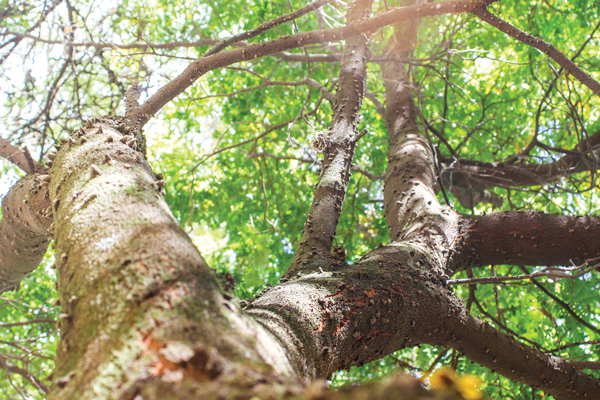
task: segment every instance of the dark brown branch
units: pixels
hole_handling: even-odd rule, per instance
[[[559,305],[581,324],[588,328],[596,333],[600,333],[600,329],[589,323],[580,317],[570,306],[570,305],[565,302],[553,294],[535,279],[530,280],[544,293],[553,300]],[[524,266],[518,266],[523,272],[527,273],[529,272]]]
[[[28,371],[24,369],[20,368],[15,365],[11,363],[4,357],[0,357],[0,368],[1,368],[10,373],[17,374],[21,376],[39,390],[45,394],[49,393],[49,387],[45,384],[37,377]]]
[[[466,251],[464,255],[469,258],[468,262],[459,268],[463,269],[470,266],[510,264],[540,266],[582,264],[587,260],[600,257],[600,217],[592,216],[576,216],[550,215],[539,212],[527,211],[525,212],[506,212],[475,216],[462,215],[463,226],[468,227],[468,231],[463,238]]]
[[[568,154],[553,162],[544,164],[521,164],[489,163],[467,160],[458,160],[451,157],[440,157],[442,162],[449,166],[443,169],[442,174],[445,180],[449,180],[453,185],[464,188],[472,187],[474,191],[482,190],[493,187],[515,187],[536,186],[556,181],[559,177],[596,169],[596,162],[587,162],[586,158],[590,153],[590,149],[594,149],[600,145],[600,131],[598,131],[573,149],[567,152]]]
[[[463,318],[450,318],[444,322],[442,329],[448,330],[449,339],[439,344],[453,347],[470,359],[514,381],[521,382],[544,391],[558,399],[568,400],[595,399],[599,398],[600,381],[592,376],[582,373],[579,365],[566,359],[547,354],[529,347],[498,331],[491,326],[468,315]]]
[[[471,12],[487,23],[510,36],[541,51],[558,63],[558,64],[591,90],[597,95],[600,95],[600,83],[595,80],[587,73],[580,68],[561,52],[557,50],[554,46],[511,25],[494,15],[488,11],[485,4],[481,4],[473,8]]]
[[[452,279],[445,282],[451,285],[481,283],[491,283],[495,284],[509,282],[520,281],[543,277],[550,278],[555,280],[564,279],[576,279],[588,273],[600,268],[600,263],[591,267],[581,270],[585,265],[580,267],[563,269],[563,268],[549,267],[529,274],[512,276],[500,276],[460,279]],[[575,274],[570,274],[573,270],[581,271]]]
[[[50,319],[33,319],[35,320],[31,320],[25,321],[12,323],[0,322],[0,328],[5,328],[19,326],[29,325],[33,324],[50,323],[56,323],[56,320]]]
[[[356,145],[359,111],[361,107],[366,83],[366,73],[368,53],[367,39],[363,34],[347,39],[341,64],[337,91],[335,97],[334,112],[328,135],[317,139],[323,142],[324,161],[320,176],[314,192],[313,202],[310,209],[302,236],[290,267],[285,276],[288,279],[302,270],[315,267],[307,263],[318,258],[331,258],[331,250],[347,189]],[[356,23],[362,20],[367,20],[371,12],[372,0],[359,0],[350,2],[347,19],[349,24]]]
[[[552,349],[547,350],[547,352],[551,353],[563,350],[569,348],[578,347],[582,345],[596,344],[600,344],[600,338],[599,340],[587,341],[578,342],[566,344],[560,346]]]
[[[188,88],[200,77],[209,71],[239,62],[252,60],[276,52],[280,52],[313,44],[342,40],[368,32],[373,32],[382,27],[401,21],[429,16],[470,11],[477,1],[471,0],[464,0],[460,1],[452,1],[438,2],[434,4],[420,5],[398,8],[358,23],[340,28],[307,32],[285,37],[271,41],[260,43],[198,59],[192,63],[184,72],[164,86],[140,107],[142,126],[157,112],[165,105]]]
[[[582,361],[572,361],[573,366],[576,368],[581,369],[585,369],[600,370],[600,362]]]

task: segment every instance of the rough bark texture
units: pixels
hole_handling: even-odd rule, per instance
[[[0,293],[7,290],[16,289],[23,278],[36,268],[40,263],[46,252],[51,239],[50,226],[52,222],[51,202],[48,196],[48,175],[28,175],[17,183],[4,198],[2,202],[2,220],[0,224]]]
[[[343,57],[340,67],[339,87],[336,93],[333,118],[328,135],[317,138],[325,156],[319,180],[315,188],[313,200],[302,237],[291,264],[284,278],[288,279],[300,270],[310,270],[315,266],[305,266],[309,261],[317,259],[322,261],[332,258],[330,253],[346,192],[356,145],[358,120],[365,87],[368,48],[366,36],[362,35],[353,37],[347,40]],[[371,0],[352,2],[347,17],[349,23],[356,23],[369,17],[371,10]],[[340,261],[345,262],[342,256]]]
[[[499,207],[504,199],[486,190],[495,187],[509,188],[537,186],[554,182],[563,177],[572,175],[586,171],[596,171],[598,167],[598,161],[597,148],[600,143],[600,132],[595,132],[571,150],[565,151],[567,154],[555,161],[543,164],[523,163],[489,163],[470,160],[462,160],[449,157],[437,156],[444,167],[441,172],[443,183],[457,198],[464,207],[471,208],[481,202],[491,203]],[[545,148],[543,144],[535,141],[540,147]]]
[[[132,399],[139,395],[144,399],[162,399],[165,393],[172,394],[171,398],[246,398],[254,394],[267,398],[277,398],[299,386],[281,348],[268,332],[242,313],[229,295],[221,291],[215,277],[187,236],[174,219],[160,193],[164,183],[153,174],[133,138],[118,119],[102,118],[88,123],[74,135],[75,143],[60,150],[50,172],[51,180],[50,193],[55,205],[57,270],[63,314],[59,324],[61,335],[50,399]],[[264,394],[265,386],[257,382],[268,383],[270,393]]]
[[[524,212],[510,212],[496,213],[478,216],[463,216],[463,224],[468,227],[468,234],[464,237],[465,255],[472,254],[474,258],[463,264],[459,270],[471,266],[484,266],[498,264],[537,265],[561,265],[570,266],[574,263],[578,265],[582,264],[587,260],[600,257],[600,219],[595,216],[574,216],[552,215],[531,211]]]
[[[347,27],[326,32],[331,39],[347,36],[330,135],[321,139],[326,155],[302,239],[289,271],[278,286],[264,290],[243,312],[174,219],[160,193],[165,183],[146,163],[140,125],[206,70],[324,39],[325,33],[309,33],[206,57],[169,84],[154,99],[138,110],[134,100],[129,102],[132,113],[124,118],[106,117],[86,122],[57,154],[48,178],[30,176],[22,180],[4,200],[0,237],[0,287],[11,287],[39,263],[49,240],[50,211],[55,221],[55,244],[59,287],[63,311],[59,325],[61,332],[50,399],[230,399],[330,398],[355,399],[427,398],[432,396],[400,377],[372,388],[348,388],[332,396],[320,383],[308,385],[307,380],[329,377],[333,372],[369,362],[400,349],[425,343],[455,348],[469,358],[512,379],[538,388],[561,399],[600,399],[600,381],[581,372],[574,363],[529,348],[470,316],[445,282],[457,269],[505,261],[535,265],[582,260],[599,254],[600,225],[596,218],[547,216],[536,213],[507,213],[476,217],[463,216],[437,202],[434,152],[416,122],[409,72],[401,60],[415,42],[415,23],[398,26],[383,70],[386,92],[385,120],[389,136],[389,162],[385,177],[384,206],[393,242],[377,248],[352,265],[346,264],[342,248],[335,255],[330,252],[346,191],[357,137],[358,114],[364,91],[368,42],[361,33],[392,19],[469,9],[475,1],[444,2],[395,10],[369,20],[371,0],[351,2]],[[555,245],[556,237],[563,239],[565,245]]]

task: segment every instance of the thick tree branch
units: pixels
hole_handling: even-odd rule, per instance
[[[324,156],[320,177],[315,189],[313,200],[302,237],[291,264],[285,276],[287,280],[299,271],[314,267],[314,265],[306,266],[311,261],[318,258],[331,258],[331,250],[348,185],[355,149],[359,114],[366,84],[366,73],[368,53],[368,40],[363,34],[347,40],[341,65],[337,91],[335,97],[334,113],[328,135],[316,139],[322,141]],[[372,0],[358,0],[350,4],[347,17],[348,25],[369,19],[371,11]]]
[[[184,91],[208,71],[243,61],[249,61],[276,52],[280,52],[317,43],[322,43],[346,39],[364,33],[373,32],[382,27],[401,21],[429,16],[469,11],[477,4],[477,0],[463,0],[461,1],[448,1],[431,4],[397,8],[377,16],[355,24],[339,28],[307,32],[285,37],[268,42],[250,45],[242,48],[220,53],[194,61],[184,72],[160,89],[140,107],[142,126],[166,104]]]
[[[469,228],[463,237],[464,256],[468,260],[456,268],[461,270],[471,266],[482,266],[498,264],[510,264],[540,266],[582,264],[587,260],[600,257],[600,217],[592,216],[574,216],[552,215],[531,211],[523,212],[506,212],[475,216],[462,215],[462,225]]]
[[[45,254],[51,238],[49,230],[52,220],[52,209],[48,194],[48,176],[28,175],[15,184],[2,201],[2,221],[0,221],[0,292],[17,288],[22,279],[38,266]]]
[[[587,73],[581,69],[576,65],[567,57],[561,52],[557,50],[554,46],[511,25],[489,12],[486,4],[482,3],[473,8],[471,12],[484,21],[510,36],[541,51],[558,63],[558,64],[591,90],[597,95],[600,95],[600,83],[595,80]]]
[[[600,399],[600,380],[595,378],[580,371],[581,366],[566,359],[547,354],[524,345],[511,337],[500,332],[488,324],[467,315],[461,318],[450,317],[444,320],[441,329],[448,331],[447,340],[435,344],[450,346],[456,349],[470,359],[493,370],[512,380],[521,382],[544,391],[559,399],[567,400]]]
[[[595,171],[599,167],[594,151],[600,144],[600,130],[591,135],[588,140],[582,142],[572,150],[565,151],[567,154],[556,161],[544,164],[519,164],[489,163],[467,160],[458,160],[451,157],[440,157],[441,162],[448,166],[442,170],[443,180],[464,189],[471,188],[474,192],[494,187],[502,187],[506,188],[515,187],[537,186],[556,181],[561,177],[587,171]]]
[[[427,243],[429,249],[437,256],[433,259],[443,260],[455,241],[457,214],[446,206],[441,206],[436,197],[437,176],[435,170],[436,161],[432,148],[417,124],[413,93],[407,71],[407,65],[402,61],[411,49],[406,45],[416,43],[416,25],[397,24],[395,28],[394,38],[397,45],[389,50],[391,57],[396,57],[397,62],[384,64],[383,77],[386,90],[385,119],[389,137],[388,164],[385,180],[384,195],[384,203],[386,218],[391,231],[391,237],[393,241],[416,240]],[[438,273],[442,273],[444,262],[437,264]]]

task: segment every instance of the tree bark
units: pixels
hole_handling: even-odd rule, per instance
[[[105,117],[87,121],[58,152],[47,179],[32,175],[22,180],[3,201],[3,219],[0,225],[0,287],[11,287],[40,262],[50,237],[49,224],[54,219],[56,260],[62,310],[56,365],[49,400],[110,399],[128,400],[205,398],[209,399],[354,398],[408,398],[435,397],[404,378],[396,378],[387,383],[327,393],[322,383],[308,384],[310,380],[329,378],[335,371],[361,365],[406,347],[427,344],[453,347],[471,359],[514,380],[535,386],[560,399],[600,398],[600,381],[579,371],[578,364],[530,348],[469,315],[445,281],[459,269],[504,261],[535,265],[583,260],[599,254],[600,225],[596,218],[571,218],[529,213],[507,213],[476,217],[463,216],[436,200],[435,154],[416,122],[408,68],[401,60],[415,41],[414,23],[395,26],[395,44],[382,71],[386,90],[385,120],[389,137],[388,166],[385,177],[384,205],[393,243],[376,248],[350,266],[345,260],[343,249],[330,253],[350,174],[365,83],[368,40],[362,33],[391,19],[470,9],[475,1],[445,2],[396,10],[368,20],[371,0],[357,0],[350,5],[347,27],[320,33],[307,33],[204,58],[192,66],[128,118]],[[208,69],[341,35],[349,36],[344,53],[330,134],[323,138],[325,158],[304,233],[290,268],[278,286],[265,290],[243,310],[228,290],[230,282],[220,282],[170,212],[161,194],[165,182],[148,165],[138,126]],[[552,244],[557,236],[564,240],[564,245]]]
[[[52,222],[52,214],[51,203],[48,193],[48,175],[28,175],[17,183],[2,200],[2,220],[0,224],[0,292],[16,289],[23,278],[36,268],[40,263],[46,252],[51,239],[50,226]]]

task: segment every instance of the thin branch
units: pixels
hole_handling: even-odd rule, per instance
[[[566,273],[573,269],[553,268],[545,268],[540,271],[524,275],[510,276],[504,276],[486,277],[463,279],[457,279],[447,280],[446,283],[453,285],[461,284],[480,283],[501,283],[511,281],[519,281],[542,277],[554,279],[577,279],[585,274],[597,269],[600,268],[600,264],[598,264],[573,275]],[[584,266],[577,267],[578,271]]]
[[[587,345],[600,344],[600,339],[598,340],[588,341],[578,342],[567,344],[557,347],[556,348],[547,350],[548,353],[554,353],[554,352],[569,348],[577,347],[583,345]]]
[[[500,321],[487,312],[482,306],[479,301],[475,297],[474,303],[482,314],[511,335],[520,339],[530,344],[534,347],[539,350],[543,350],[543,347],[535,341],[528,339],[520,335],[506,326]]]
[[[18,367],[11,363],[5,358],[0,356],[0,367],[9,373],[17,374],[21,376],[32,384],[32,385],[45,394],[49,393],[49,387],[45,384],[37,377],[26,370]]]
[[[46,18],[63,0],[56,0],[51,2],[49,7],[43,11],[41,18],[32,26],[28,30],[27,28],[26,34],[36,29],[44,22]],[[16,48],[23,38],[15,35],[15,37],[9,41],[4,43],[2,47],[6,46],[10,42],[14,43],[10,50],[0,58],[0,65],[2,65],[7,58],[11,55],[15,48]]]
[[[235,43],[249,39],[267,31],[277,26],[296,19],[331,2],[332,0],[319,0],[313,3],[312,3],[305,7],[291,13],[281,16],[262,24],[259,26],[253,29],[220,41],[211,49],[201,57],[208,57],[218,53],[227,47]]]
[[[242,89],[241,90],[229,93],[209,95],[190,99],[194,101],[202,100],[211,98],[226,97],[232,97],[249,91],[261,89],[271,86],[295,86],[308,85],[318,89],[326,100],[333,102],[334,98],[333,94],[325,87],[313,79],[305,79],[298,81],[271,81],[263,78],[264,83],[260,85]]]
[[[207,160],[212,157],[218,154],[228,150],[242,146],[246,144],[254,142],[264,137],[270,133],[276,130],[284,127],[298,120],[298,117],[294,117],[294,118],[277,125],[272,126],[268,128],[263,132],[257,136],[247,140],[227,146],[223,148],[214,151],[204,156],[190,171],[190,173],[194,172],[197,168]],[[307,116],[311,115],[317,112],[321,103],[322,97],[314,109],[309,112],[303,115]]]
[[[515,27],[504,21],[488,11],[485,4],[480,4],[470,11],[482,20],[508,35],[539,50],[551,58],[588,88],[592,90],[596,95],[600,95],[600,83],[593,79],[591,76],[576,65],[567,57],[563,53],[559,51],[552,45]]]
[[[31,320],[25,321],[12,323],[0,322],[0,328],[5,328],[19,326],[34,324],[51,323],[51,324],[56,323],[56,320],[52,319],[33,319],[35,320]]]
[[[600,370],[600,362],[580,361],[572,361],[573,366],[578,369],[587,369]]]
[[[278,160],[292,160],[307,164],[315,164],[321,166],[322,164],[321,160],[304,158],[289,156],[277,156],[267,152],[258,153],[254,154],[248,157],[266,157]],[[372,181],[383,180],[385,175],[377,175],[369,171],[363,169],[357,166],[353,165],[351,168],[352,172],[356,172],[363,175]]]
[[[600,329],[592,325],[586,321],[576,314],[574,310],[571,309],[570,305],[565,302],[553,294],[535,279],[530,280],[543,292],[552,299],[580,323],[591,330],[597,333],[600,333]],[[525,274],[530,272],[523,266],[518,266]]]

